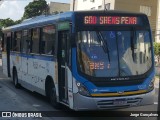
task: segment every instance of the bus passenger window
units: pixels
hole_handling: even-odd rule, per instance
[[[39,28],[35,28],[34,30],[33,28],[32,37],[32,49],[31,53],[39,53],[39,39],[40,29]]]
[[[27,47],[28,51],[26,52],[30,53],[31,52],[32,44],[32,35],[31,37],[32,33],[31,35],[32,31],[31,33],[32,30],[31,29],[29,30],[28,31],[27,43]]]
[[[21,31],[17,32],[16,33],[15,38],[13,43],[14,43],[13,47],[13,51],[18,51],[19,52],[20,51],[20,47],[21,35],[22,35]]]
[[[22,44],[21,51],[24,53],[28,52],[27,51],[27,46],[28,34],[28,30],[23,30],[23,38],[21,44]]]
[[[12,51],[14,47],[14,43],[15,39],[14,41],[15,33],[14,32],[10,33],[12,34],[11,37],[12,37],[11,40],[11,51]]]
[[[55,46],[54,48],[55,44],[56,37],[55,32],[55,27],[52,25],[48,26],[43,27],[42,31],[42,35],[41,48],[41,53],[44,54],[54,54]]]

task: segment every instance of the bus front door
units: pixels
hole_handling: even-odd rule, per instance
[[[58,79],[59,95],[59,100],[62,102],[68,103],[68,84],[67,69],[67,60],[69,56],[67,50],[67,46],[69,39],[69,31],[59,31],[58,36],[59,40],[57,41],[59,41],[58,46]]]
[[[11,33],[8,33],[7,36],[7,42],[6,46],[7,60],[7,65],[8,77],[12,76],[11,75],[10,70],[10,51],[11,37]]]

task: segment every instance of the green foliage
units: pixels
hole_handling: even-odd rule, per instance
[[[160,56],[160,43],[158,43],[154,42],[153,46],[154,44],[154,52],[156,56]]]
[[[6,19],[4,19],[0,20],[0,39],[2,35],[2,28],[5,27],[11,26],[17,24],[21,22],[21,20],[13,21],[12,19],[8,18]]]
[[[36,1],[31,2],[25,7],[25,11],[23,16],[22,19],[26,19],[37,16],[42,15],[44,13],[45,13],[46,10],[48,6],[46,1],[44,0],[38,0]]]
[[[154,42],[153,47],[154,45],[154,49],[155,57],[156,65],[159,65],[160,63],[160,43],[158,43]]]
[[[14,21],[14,24],[18,24],[22,22],[22,19]]]
[[[7,27],[15,24],[13,20],[9,18],[5,19],[4,19],[0,21],[0,27],[2,28],[3,27]]]
[[[0,39],[1,41],[2,33],[2,29],[0,27]]]
[[[3,27],[7,27],[13,25],[14,23],[14,21],[12,19],[9,18],[5,19],[4,19],[0,21],[0,39],[2,35],[2,29]]]

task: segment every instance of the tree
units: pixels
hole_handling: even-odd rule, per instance
[[[22,22],[22,19],[14,21],[14,24],[18,24]]]
[[[158,64],[160,61],[160,43],[153,42],[155,43],[153,44],[154,46],[155,59],[157,59]]]
[[[2,37],[2,28],[0,28],[0,41]]]
[[[15,23],[12,19],[8,18],[6,19],[4,19],[0,21],[0,27],[2,28],[3,27],[7,27],[15,24]]]
[[[25,11],[23,16],[22,19],[25,19],[33,17],[38,16],[44,13],[45,13],[46,10],[48,6],[46,1],[44,0],[37,0],[32,2],[31,2],[25,7]]]
[[[6,19],[2,19],[0,22],[0,39],[2,36],[2,29],[3,27],[7,27],[15,24],[15,23],[12,19],[8,18]]]
[[[6,19],[2,19],[0,22],[0,39],[2,36],[2,28],[5,27],[11,26],[17,24],[18,24],[22,21],[21,20],[13,21],[12,19],[8,18]]]

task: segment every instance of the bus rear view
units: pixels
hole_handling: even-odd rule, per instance
[[[153,104],[154,88],[154,71],[152,39],[151,35],[151,31],[148,19],[146,15],[142,14],[131,13],[95,11],[93,12],[75,12],[75,24],[73,24],[75,31],[75,46],[72,50],[72,66],[74,89],[73,87],[74,99],[74,109],[78,110],[97,109],[110,109],[119,108],[142,105]]]

